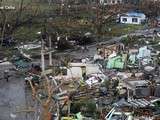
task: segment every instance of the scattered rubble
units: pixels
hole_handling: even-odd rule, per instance
[[[142,119],[149,120],[156,120],[160,118],[159,104],[160,100],[159,98],[160,96],[159,92],[160,86],[160,63],[159,59],[160,53],[158,50],[153,47],[157,42],[150,44],[150,42],[143,45],[135,42],[131,43],[123,43],[123,40],[118,43],[102,44],[97,46],[97,50],[94,56],[88,58],[84,58],[78,61],[73,58],[65,61],[58,61],[56,65],[52,66],[46,66],[44,72],[39,64],[32,64],[32,59],[28,59],[25,55],[21,53],[21,56],[14,56],[10,61],[2,61],[0,64],[1,67],[5,65],[6,68],[8,64],[12,64],[16,70],[20,71],[25,69],[25,78],[26,86],[32,90],[32,94],[33,100],[39,101],[39,111],[43,117],[48,116],[53,117],[53,119],[70,120],[80,120],[84,119],[89,120],[119,120],[117,119],[136,120]],[[11,117],[15,117],[17,116],[11,113]],[[141,37],[137,41],[143,41]]]

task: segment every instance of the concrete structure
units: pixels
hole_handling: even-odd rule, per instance
[[[86,75],[96,73],[101,73],[101,72],[98,65],[89,63],[70,63],[68,68],[64,67],[62,67],[63,71],[63,76],[72,77],[77,77],[81,78],[85,72]]]
[[[119,22],[125,24],[138,24],[136,25],[144,23],[146,19],[146,15],[142,13],[132,12],[127,12],[129,13],[125,13],[119,16]]]

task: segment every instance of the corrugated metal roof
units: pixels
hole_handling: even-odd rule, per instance
[[[133,106],[138,107],[146,107],[151,105],[153,104],[145,99],[135,99],[128,102]]]
[[[124,14],[124,15],[132,17],[145,17],[147,16],[143,13],[139,12],[135,12],[131,11],[133,12],[128,12]]]

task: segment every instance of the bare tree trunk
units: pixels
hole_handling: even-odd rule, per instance
[[[22,14],[23,6],[24,0],[21,0],[19,12],[17,13],[16,24],[19,24],[20,18]]]
[[[51,118],[49,114],[49,111],[50,101],[51,103],[50,99],[50,97],[43,105],[42,119],[43,120],[51,120]]]
[[[51,120],[51,118],[50,109],[52,100],[53,92],[59,88],[59,86],[60,88],[62,84],[61,84],[57,86],[55,87],[57,88],[53,88],[53,87],[50,83],[50,82],[47,77],[48,76],[44,76],[46,80],[46,89],[48,92],[48,96],[46,101],[44,101],[44,103],[42,105],[43,109],[42,116],[42,120]]]
[[[61,6],[60,4],[61,10],[60,11],[60,15],[63,15],[64,1],[65,0],[61,0]]]
[[[7,22],[7,15],[4,15],[4,22],[2,30],[1,39],[1,45],[2,47],[3,43],[5,35],[6,26]]]

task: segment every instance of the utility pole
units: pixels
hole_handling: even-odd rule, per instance
[[[53,65],[52,62],[52,51],[51,53],[52,45],[51,36],[49,34],[49,65],[52,66]]]
[[[42,36],[42,32],[41,34],[41,61],[42,73],[44,73],[45,69],[45,64],[44,51],[44,41]]]

